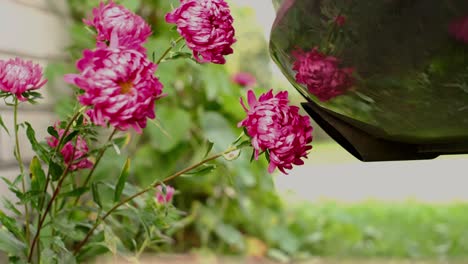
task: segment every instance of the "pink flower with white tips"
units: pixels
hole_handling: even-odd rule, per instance
[[[113,47],[112,40],[110,48],[99,48],[95,50],[85,50],[83,58],[76,63],[81,74],[69,74],[65,76],[65,80],[69,83],[74,84],[85,92],[78,98],[81,104],[90,107],[87,113],[93,123],[97,125],[105,126],[108,124],[120,130],[127,130],[133,127],[139,134],[146,126],[148,118],[155,119],[155,111],[154,106],[157,99],[161,97],[163,87],[159,80],[154,76],[157,66],[146,58],[146,56],[136,50]]]
[[[248,90],[247,99],[250,110],[246,106],[241,98],[241,103],[247,113],[247,117],[238,123],[238,127],[245,127],[247,133],[251,138],[251,143],[254,149],[254,158],[258,159],[259,154],[263,152],[267,152],[269,159],[269,166],[268,170],[271,174],[277,168],[282,172],[286,174],[285,169],[291,170],[293,165],[301,165],[304,163],[302,158],[307,158],[307,151],[313,147],[308,144],[312,142],[312,129],[309,117],[300,115],[298,107],[289,105],[288,94],[286,90],[273,95],[272,89],[263,94],[257,99],[252,90]]]
[[[25,101],[28,99],[23,96],[24,92],[41,88],[48,80],[43,79],[43,74],[41,66],[35,64],[31,61],[26,61],[19,58],[15,58],[5,61],[0,59],[0,90],[6,92],[13,94],[21,101]]]
[[[112,0],[109,3],[105,4],[101,2],[99,7],[93,9],[93,17],[89,19],[85,19],[84,23],[95,28],[97,32],[96,38],[100,44],[109,42],[114,34],[119,46],[134,49],[144,52],[142,45],[152,33],[150,27],[143,18],[137,15],[124,7],[124,6],[115,4]]]
[[[228,4],[223,0],[181,0],[181,5],[176,9],[166,15],[166,21],[177,25],[177,30],[186,41],[188,47],[191,49],[196,60],[201,63],[206,62],[210,62],[223,65],[226,61],[224,56],[234,53],[231,45],[236,41],[234,37],[235,33],[233,26],[233,21]]]

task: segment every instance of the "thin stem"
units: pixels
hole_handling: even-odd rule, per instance
[[[178,43],[184,38],[182,37],[180,37],[172,43],[171,44],[165,51],[157,61],[156,64],[160,64],[160,63],[165,57],[176,45]]]
[[[39,217],[39,222],[36,233],[33,240],[31,245],[30,250],[28,257],[28,262],[31,262],[34,251],[34,249],[40,235],[41,230],[47,216],[47,215],[51,208],[53,203],[57,197],[59,193],[63,183],[73,163],[74,162],[70,162],[65,169],[59,179],[57,187],[56,187],[52,196],[47,205],[43,215]],[[76,149],[76,147],[73,152],[71,161],[73,161]]]
[[[224,155],[237,149],[236,147],[231,147],[226,150],[222,152],[209,157],[170,176],[169,176],[162,181],[157,181],[151,184],[146,188],[128,197],[116,204],[108,211],[101,217],[98,218],[92,228],[88,232],[85,237],[76,247],[74,251],[74,255],[76,255],[89,239],[98,226],[113,212],[121,206],[131,201],[135,198],[155,188],[162,183],[165,183],[182,175],[206,163],[216,159]]]
[[[101,149],[96,158],[96,160],[93,165],[93,166],[89,172],[83,184],[83,187],[87,186],[97,166],[104,154],[107,149],[107,147],[106,145],[110,142],[117,131],[117,129],[114,129],[108,138],[106,142],[104,147]],[[81,195],[79,195],[75,200],[74,205],[76,206],[78,203],[81,197]]]
[[[15,97],[14,104],[14,123],[15,145],[15,149],[16,155],[15,155],[19,165],[22,181],[22,192],[25,193],[26,191],[26,182],[24,172],[24,166],[21,154],[19,142],[18,116],[18,109],[19,103],[18,98]],[[24,208],[25,206],[25,236],[27,245],[29,245],[30,240],[30,236],[29,219],[30,219],[28,206],[25,202]]]
[[[64,130],[64,132],[60,138],[58,143],[53,152],[51,159],[53,159],[57,153],[58,153],[62,146],[64,138],[66,137],[73,123],[81,114],[86,108],[87,107],[83,107],[76,112],[68,123]],[[48,172],[46,177],[46,181],[43,193],[45,194],[47,191],[50,182],[51,174],[51,170],[49,166]],[[45,199],[45,195],[40,201],[39,206],[39,211],[42,211]]]

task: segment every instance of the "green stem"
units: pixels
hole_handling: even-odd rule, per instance
[[[31,262],[34,251],[34,249],[40,235],[41,230],[47,216],[47,215],[51,208],[53,203],[57,197],[60,192],[60,190],[65,179],[73,163],[74,162],[70,162],[60,177],[58,183],[57,187],[56,187],[52,196],[47,205],[43,215],[39,217],[39,222],[37,230],[31,245],[30,250],[28,257],[28,262]],[[71,156],[74,157],[75,152],[76,148]],[[73,157],[71,160],[73,161]],[[40,252],[37,253],[40,254]]]
[[[82,113],[86,108],[87,107],[83,107],[76,112],[68,123],[64,130],[64,132],[60,138],[58,143],[54,150],[52,155],[51,160],[55,157],[61,148],[63,143],[63,141],[67,135],[73,123]],[[50,165],[49,163],[48,173],[47,173],[45,186],[43,191],[44,195],[47,191],[51,178],[51,172]],[[39,211],[42,211],[44,205],[45,197],[45,196],[40,200],[39,207]]]
[[[24,172],[24,166],[21,154],[19,142],[18,115],[18,109],[19,103],[18,98],[15,97],[14,106],[14,123],[15,145],[15,149],[16,155],[15,155],[19,165],[21,177],[22,179],[22,192],[25,193],[26,191],[26,182]],[[30,239],[30,235],[29,220],[30,220],[28,204],[27,206],[26,202],[24,206],[25,208],[25,236],[27,245],[29,245]]]
[[[216,159],[224,155],[237,149],[236,147],[231,147],[226,150],[222,152],[209,157],[170,176],[166,178],[161,182],[161,181],[154,182],[144,189],[128,197],[116,204],[108,211],[101,217],[98,218],[92,228],[88,232],[85,237],[76,247],[74,251],[74,255],[76,255],[89,239],[98,226],[113,212],[121,206],[131,201],[135,198],[155,188],[162,183],[165,183],[182,175],[206,163]]]
[[[97,166],[104,154],[108,147],[107,146],[107,145],[112,139],[115,134],[116,134],[117,130],[118,129],[114,129],[108,138],[103,148],[101,149],[96,158],[96,160],[93,165],[93,166],[89,172],[82,186],[84,187],[87,186]],[[74,205],[76,206],[78,203],[81,197],[81,195],[79,195],[75,200]]]
[[[178,43],[183,39],[183,37],[179,37],[179,38],[172,43],[171,42],[170,48],[169,46],[157,61],[156,64],[160,64],[160,63],[165,57],[176,45]]]

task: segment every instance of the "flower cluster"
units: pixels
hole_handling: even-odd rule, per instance
[[[166,15],[166,21],[177,25],[178,31],[187,42],[187,46],[191,49],[196,60],[201,63],[206,62],[210,62],[220,64],[224,64],[226,60],[224,56],[233,53],[231,46],[236,41],[234,37],[235,33],[233,25],[233,21],[228,4],[223,0],[181,0],[181,5],[176,9]]]
[[[456,39],[466,44],[468,44],[468,16],[464,16],[451,22],[449,28],[449,33]]]
[[[42,68],[37,64],[35,64],[31,61],[26,61],[19,58],[16,58],[5,61],[0,59],[0,90],[15,95],[18,100],[23,101],[27,100],[23,95],[24,92],[41,88],[47,81],[42,79]]]
[[[76,63],[80,74],[67,74],[64,79],[69,83],[74,84],[85,92],[79,97],[80,103],[91,108],[86,112],[94,124],[104,126],[109,124],[120,130],[127,130],[132,127],[139,133],[146,127],[147,119],[155,118],[154,106],[155,100],[161,97],[163,86],[154,75],[158,65],[151,62],[147,57],[142,46],[152,31],[143,19],[125,8],[111,1],[107,4],[102,4],[93,11],[94,18],[85,21],[89,25],[94,26],[97,32],[97,47],[93,50],[85,50],[82,58]]]
[[[69,166],[70,171],[74,171],[80,169],[90,168],[94,165],[87,157],[89,149],[87,144],[85,140],[82,136],[78,135],[76,139],[66,142],[60,150],[62,156],[65,164]],[[60,138],[64,137],[65,130],[57,128],[56,124],[55,128],[59,137],[52,136],[47,138],[47,143],[51,148],[55,148],[58,146]]]
[[[326,101],[344,93],[351,88],[354,82],[354,79],[352,75],[354,70],[351,68],[340,68],[338,59],[334,57],[325,55],[315,48],[309,52],[303,52],[301,49],[292,53],[296,60],[293,65],[293,68],[296,72],[295,80],[300,84],[306,85],[309,92],[317,97],[320,101]]]
[[[301,165],[304,163],[302,158],[307,158],[307,151],[313,147],[308,144],[312,142],[312,128],[308,117],[300,115],[298,107],[289,105],[288,94],[286,90],[273,95],[272,89],[257,99],[254,94],[250,89],[247,95],[247,100],[250,110],[246,106],[241,98],[241,103],[247,113],[247,117],[237,124],[240,127],[245,127],[247,133],[251,138],[251,143],[254,149],[254,158],[258,159],[259,154],[263,152],[267,153],[269,160],[269,166],[268,170],[271,174],[277,168],[282,172],[286,174],[285,169],[292,170],[292,164]]]

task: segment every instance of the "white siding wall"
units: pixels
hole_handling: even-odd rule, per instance
[[[0,59],[5,59],[17,57],[30,60],[40,64],[45,68],[48,63],[64,59],[64,48],[68,45],[67,20],[65,0],[0,0]],[[24,105],[20,108],[19,117],[20,121],[29,121],[36,130],[37,138],[41,139],[46,136],[46,128],[57,119],[52,111],[53,105],[53,96],[47,92],[52,84],[48,84],[40,90],[44,97],[38,105]],[[13,153],[14,139],[2,130],[0,134],[0,176],[13,177],[18,173]],[[13,124],[13,113],[12,108],[6,106],[0,99],[0,114],[11,132]],[[20,136],[23,158],[27,163],[33,154],[25,136]],[[0,182],[0,196],[8,195],[3,182]],[[61,86],[53,89],[65,89]],[[22,130],[22,135],[26,134]]]

